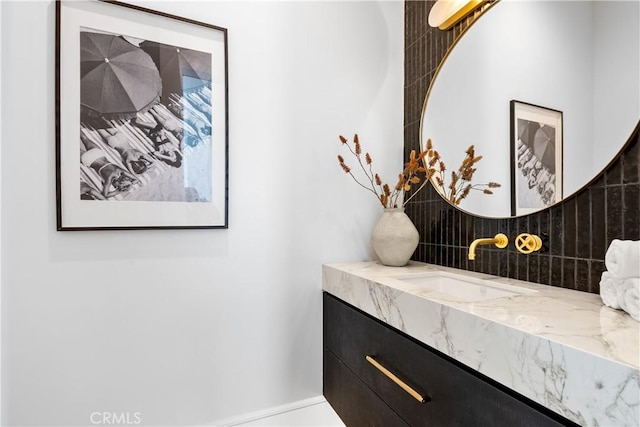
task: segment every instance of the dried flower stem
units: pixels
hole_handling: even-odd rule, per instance
[[[402,172],[398,177],[398,181],[392,189],[387,183],[383,183],[378,174],[374,173],[372,165],[373,161],[369,153],[365,153],[365,162],[362,161],[362,155],[361,146],[357,133],[353,139],[353,147],[345,137],[341,136],[339,138],[343,145],[346,145],[348,149],[355,157],[366,178],[369,182],[369,186],[365,184],[354,175],[349,167],[344,163],[344,159],[340,156],[338,156],[339,163],[345,172],[352,176],[355,182],[364,188],[373,193],[380,202],[385,208],[398,207],[400,196],[410,191],[414,185],[422,183],[419,189],[423,187],[426,182],[419,175],[426,173],[426,168],[422,164],[426,153],[421,153],[417,156],[415,151],[411,151],[409,160],[406,164]],[[412,196],[402,202],[403,207]]]
[[[344,146],[345,144],[349,150],[356,158],[367,179],[370,183],[370,187],[363,184],[354,176],[352,172],[348,172],[352,177],[359,185],[375,194],[379,200],[380,196],[376,190],[375,179],[375,175],[373,172],[371,164],[372,162],[371,156],[366,152],[366,162],[369,166],[368,171],[365,167],[362,161],[361,154],[361,150],[359,140],[357,134],[354,137],[353,148],[344,137],[340,136],[340,139]]]

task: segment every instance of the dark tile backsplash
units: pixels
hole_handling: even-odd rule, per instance
[[[640,152],[639,133],[638,129],[617,158],[592,182],[576,194],[550,209],[520,218],[494,219],[476,217],[451,207],[430,185],[407,204],[406,211],[420,232],[420,243],[413,257],[414,260],[470,270],[595,293],[599,293],[600,276],[605,269],[604,260],[605,252],[612,238],[640,240]],[[419,132],[422,107],[430,83],[448,48],[475,17],[469,17],[449,31],[442,31],[427,26],[427,15],[434,1],[405,1],[405,102],[404,136],[405,156],[413,149],[419,150]],[[526,255],[518,253],[512,243],[506,249],[484,246],[478,247],[476,261],[467,261],[467,249],[470,242],[476,238],[492,236],[502,231],[512,239],[521,231],[541,235],[544,247],[537,253]]]

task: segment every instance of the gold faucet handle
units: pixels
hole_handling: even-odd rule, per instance
[[[515,240],[515,245],[519,252],[525,254],[529,254],[533,252],[541,249],[542,245],[542,241],[540,237],[536,235],[526,233],[522,233],[517,236]]]

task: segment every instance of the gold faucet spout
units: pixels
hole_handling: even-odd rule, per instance
[[[502,233],[498,233],[492,238],[482,238],[474,240],[469,247],[468,260],[475,260],[475,251],[477,246],[482,245],[489,245],[493,244],[499,248],[505,248],[508,244],[508,237]]]

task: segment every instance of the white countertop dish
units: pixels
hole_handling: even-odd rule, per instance
[[[599,295],[438,266],[413,262],[404,267],[387,267],[375,262],[328,264],[323,266],[323,289],[333,295],[506,386],[581,425],[588,426],[640,426],[640,324],[625,313],[604,306]]]

